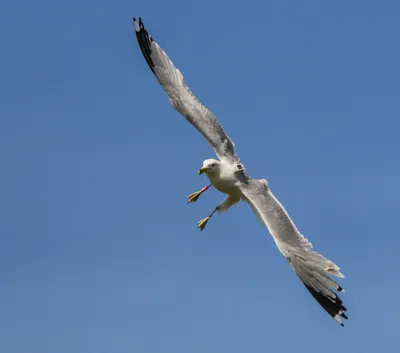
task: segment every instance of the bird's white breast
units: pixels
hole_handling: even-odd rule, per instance
[[[237,186],[237,180],[233,172],[230,168],[226,167],[227,168],[221,168],[219,172],[220,173],[215,173],[209,174],[207,175],[210,182],[218,191],[228,194],[236,194],[239,190]]]

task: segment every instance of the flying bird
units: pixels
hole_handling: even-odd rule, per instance
[[[171,104],[180,113],[203,135],[215,152],[218,158],[205,160],[197,174],[207,174],[210,184],[188,196],[188,203],[194,202],[207,190],[212,187],[225,194],[226,198],[206,217],[198,222],[197,227],[202,231],[216,212],[220,213],[225,211],[242,200],[250,205],[260,222],[267,227],[278,249],[287,260],[306,288],[331,317],[343,326],[342,318],[348,319],[345,313],[346,309],[336,292],[343,292],[343,288],[328,275],[344,278],[339,267],[319,253],[313,250],[312,245],[299,231],[283,206],[272,192],[266,180],[252,179],[248,174],[241,160],[235,152],[235,145],[225,132],[221,125],[211,111],[201,104],[185,83],[183,76],[159,45],[148,33],[141,19],[137,21],[133,17],[134,27],[139,45],[146,62],[162,87],[168,95]]]

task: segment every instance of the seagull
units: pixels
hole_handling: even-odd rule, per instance
[[[225,198],[209,215],[198,222],[197,227],[202,231],[211,218],[216,212],[220,213],[226,211],[231,207],[241,201],[248,203],[261,223],[267,227],[277,247],[310,293],[330,316],[343,326],[342,319],[348,319],[343,302],[335,292],[344,292],[343,288],[328,275],[332,275],[341,278],[345,278],[338,266],[314,250],[311,244],[299,231],[283,206],[273,193],[265,179],[252,179],[248,174],[241,160],[235,152],[235,145],[225,132],[221,125],[211,111],[201,104],[185,83],[183,76],[156,41],[149,35],[140,17],[138,21],[133,17],[134,28],[139,46],[148,65],[160,84],[167,94],[173,107],[187,119],[205,138],[211,146],[219,159],[206,159],[197,174],[205,174],[208,178],[210,184],[188,196],[188,203],[193,203],[207,190],[212,187],[225,194]]]

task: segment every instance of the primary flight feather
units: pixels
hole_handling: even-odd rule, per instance
[[[187,86],[181,73],[174,65],[167,55],[148,33],[140,17],[138,21],[134,18],[134,27],[140,48],[147,63],[161,85],[168,95],[171,103],[177,111],[183,115],[206,139],[214,150],[219,160],[209,159],[204,161],[199,174],[206,173],[211,185],[206,186],[199,191],[191,194],[188,198],[189,202],[194,202],[211,186],[227,195],[223,202],[217,206],[211,214],[198,222],[198,228],[202,231],[214,213],[226,211],[232,206],[242,200],[249,203],[260,222],[267,227],[279,250],[286,258],[293,269],[311,294],[318,302],[339,324],[343,326],[342,318],[347,319],[343,303],[336,293],[343,291],[342,287],[328,275],[344,277],[338,266],[320,254],[313,250],[312,245],[298,230],[285,209],[271,191],[265,179],[257,180],[249,177],[240,159],[235,153],[235,146],[211,111],[201,104]]]

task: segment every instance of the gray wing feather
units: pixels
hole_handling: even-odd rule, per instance
[[[235,155],[234,144],[225,132],[211,111],[210,111],[203,105],[199,101],[193,94],[187,86],[181,73],[174,65],[167,55],[148,33],[139,17],[138,23],[134,17],[134,26],[138,42],[144,57],[150,68],[163,88],[169,96],[171,104],[205,137],[212,147],[220,160],[224,160],[233,163],[239,163],[240,159]]]
[[[312,245],[298,230],[283,206],[276,198],[268,187],[266,180],[260,180],[250,179],[247,183],[243,183],[240,188],[245,200],[250,204],[257,217],[269,230],[280,252],[285,256],[292,267],[305,286],[322,307],[339,323],[343,326],[341,318],[348,319],[344,312],[347,310],[343,305],[342,301],[334,291],[342,292],[343,290],[328,274],[334,275],[338,277],[344,277],[337,265],[312,249]]]

